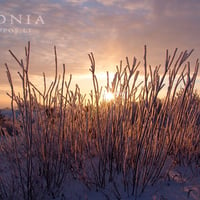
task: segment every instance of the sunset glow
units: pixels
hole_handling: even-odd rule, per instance
[[[30,70],[30,76],[43,78],[42,73],[45,72],[46,76],[51,78],[55,71],[54,54],[53,49],[55,44],[57,48],[58,60],[58,72],[62,73],[62,64],[66,63],[66,76],[73,75],[73,85],[78,84],[83,92],[87,93],[92,89],[89,70],[90,64],[88,57],[88,53],[93,52],[96,60],[96,69],[99,74],[106,74],[105,71],[115,72],[116,65],[120,65],[121,60],[126,66],[126,55],[131,65],[134,55],[141,63],[138,69],[142,78],[143,72],[143,59],[144,45],[147,45],[148,50],[147,55],[147,65],[154,67],[160,64],[163,71],[165,52],[168,48],[170,56],[177,47],[179,51],[195,49],[191,57],[192,60],[199,58],[200,46],[199,42],[200,28],[196,25],[200,19],[199,11],[200,9],[200,1],[195,1],[181,0],[170,2],[166,1],[154,0],[135,1],[129,0],[114,0],[110,1],[100,0],[67,0],[51,1],[47,0],[42,2],[38,0],[34,1],[15,1],[3,0],[0,4],[1,8],[0,13],[0,74],[2,75],[0,81],[0,99],[5,99],[9,86],[5,70],[4,63],[7,63],[13,76],[13,81],[16,87],[21,87],[17,72],[21,70],[16,64],[14,59],[12,59],[8,50],[12,50],[20,58],[24,58],[24,47],[29,40],[31,43]],[[102,79],[99,84],[105,88],[106,84]],[[0,107],[4,107],[7,104],[0,101]],[[194,64],[191,64],[191,70],[194,70]],[[197,89],[199,86],[199,81],[197,81]],[[9,101],[6,106],[10,106]]]
[[[104,94],[105,101],[110,102],[111,101],[115,99],[113,98],[115,98],[113,93],[111,92],[105,92],[105,96]]]

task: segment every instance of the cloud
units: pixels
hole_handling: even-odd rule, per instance
[[[106,0],[88,1],[84,0],[80,1],[76,0],[68,1],[69,0],[56,2],[47,0],[42,3],[36,0],[36,3],[20,1],[24,5],[21,7],[13,2],[4,2],[4,5],[10,13],[21,13],[25,15],[29,9],[32,15],[42,15],[46,25],[36,26],[32,26],[32,32],[29,34],[10,35],[4,34],[3,36],[7,42],[7,46],[11,45],[10,41],[13,40],[20,44],[29,40],[37,47],[38,55],[42,54],[45,59],[49,57],[52,51],[49,48],[56,44],[58,48],[67,53],[60,52],[62,58],[66,57],[69,63],[75,62],[79,56],[81,60],[85,54],[89,51],[94,51],[97,53],[101,53],[102,57],[109,53],[114,54],[113,49],[118,53],[123,52],[128,52],[129,48],[134,49],[135,44],[143,46],[146,43],[158,45],[162,48],[173,47],[175,39],[178,46],[186,43],[195,44],[194,40],[199,35],[199,29],[196,25],[200,17],[198,10],[199,5],[198,1],[192,0],[189,4],[187,0],[180,1],[176,0],[170,2],[161,0],[137,1],[125,0],[121,1],[117,0],[105,1]]]

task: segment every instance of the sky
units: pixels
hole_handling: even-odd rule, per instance
[[[17,73],[20,69],[7,50],[11,49],[19,59],[24,58],[24,48],[29,40],[31,42],[30,73],[30,78],[37,86],[41,86],[42,74],[43,71],[49,77],[48,81],[53,80],[54,68],[54,53],[53,48],[55,44],[57,48],[59,69],[62,70],[62,63],[66,64],[67,78],[71,73],[73,76],[73,84],[78,83],[83,93],[87,93],[92,87],[91,75],[89,71],[90,66],[90,62],[88,58],[88,53],[93,52],[96,60],[96,66],[99,79],[103,84],[106,75],[106,71],[115,72],[115,66],[119,64],[120,60],[124,61],[127,55],[131,61],[134,56],[143,63],[144,45],[147,45],[147,54],[148,64],[155,66],[160,64],[164,66],[166,48],[172,54],[175,48],[181,50],[195,50],[190,59],[193,66],[197,58],[200,58],[200,28],[199,24],[200,18],[200,0],[90,0],[46,0],[42,1],[36,0],[0,0],[0,103],[0,107],[4,107],[9,105],[9,99],[6,94],[10,89],[7,79],[5,67],[4,63],[7,63],[11,71],[16,90],[20,88],[20,82]],[[19,19],[21,16],[21,22],[19,23],[14,19],[11,20],[11,15]]]

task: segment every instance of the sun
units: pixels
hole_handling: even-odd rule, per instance
[[[115,98],[113,93],[111,92],[105,92],[104,97],[105,101],[109,102],[113,100],[115,99],[113,98]]]

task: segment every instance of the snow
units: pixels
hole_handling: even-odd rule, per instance
[[[168,160],[165,176],[160,177],[160,179],[153,185],[148,185],[145,189],[143,193],[138,196],[137,200],[200,200],[200,167],[195,163],[191,163],[182,167],[177,164],[172,165],[172,161]],[[78,176],[75,179],[69,172],[64,183],[60,189],[56,191],[52,191],[48,194],[43,193],[42,189],[38,191],[39,193],[40,199],[49,200],[65,200],[69,199],[78,200],[93,200],[114,199],[129,200],[134,199],[130,190],[129,195],[124,190],[123,182],[121,176],[114,177],[114,181],[110,183],[108,182],[106,183],[106,187],[102,189],[97,189],[94,185],[89,188],[84,184],[83,180],[81,181]],[[11,178],[12,162],[15,162],[10,154],[9,149],[12,149],[12,146],[14,137],[10,137],[0,136],[0,190],[2,183],[7,189],[9,186],[9,181]],[[18,139],[18,143],[22,146],[23,140]],[[0,191],[0,200],[1,198],[1,189]]]
[[[176,165],[170,168],[166,176],[160,178],[154,185],[148,185],[144,192],[136,199],[141,200],[200,200],[200,167],[193,163],[193,164],[186,166],[180,166]],[[93,200],[114,199],[129,200],[134,199],[132,195],[128,195],[124,190],[122,182],[122,177],[113,178],[115,182],[107,183],[105,188],[97,191],[95,185],[90,188],[86,187],[83,181],[81,181],[77,178],[75,178],[69,173],[66,178],[65,182],[59,191],[53,191],[47,195],[41,194],[41,199],[48,200],[65,200],[69,199],[78,200]],[[8,144],[7,149],[1,149],[0,158],[0,178],[3,180],[8,180],[10,175],[9,172],[11,168],[10,162],[8,163],[11,158],[7,158],[10,146]],[[9,138],[1,137],[0,144],[5,144],[6,141],[11,144],[12,137]],[[3,147],[3,145],[0,146]]]
[[[145,190],[137,199],[140,200],[200,200],[200,170],[197,174],[193,173],[190,167],[177,167],[168,172],[168,176],[161,179],[153,186],[148,186]],[[117,199],[114,190],[113,184],[110,185],[103,190],[95,191],[95,188],[90,190],[78,180],[68,179],[64,185],[63,189],[59,196],[54,199],[59,200],[69,199],[78,200],[91,200],[96,199],[94,200],[111,199]],[[129,197],[125,192],[122,193],[119,199],[126,200],[130,200],[134,198],[130,195]],[[123,186],[117,189],[123,191]],[[121,183],[117,183],[118,187]]]

